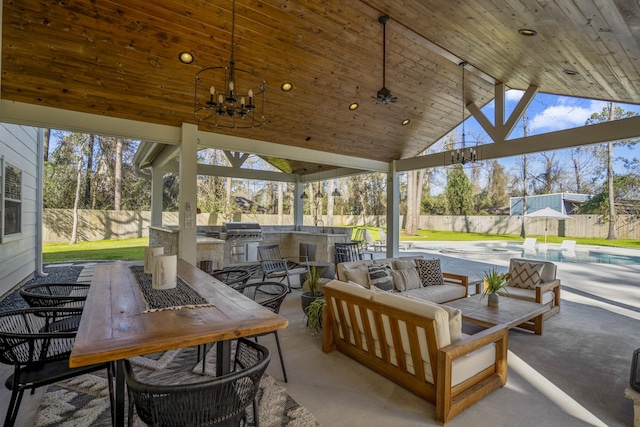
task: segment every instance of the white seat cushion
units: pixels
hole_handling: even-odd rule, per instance
[[[464,286],[449,284],[442,285],[436,285],[423,287],[406,291],[402,294],[409,294],[417,297],[423,300],[439,304],[461,298],[466,297],[466,290]]]
[[[495,344],[492,343],[453,361],[452,378],[452,386],[456,386],[469,378],[485,369],[489,368],[495,364]],[[470,335],[462,334],[462,338],[466,338]]]
[[[509,297],[535,302],[535,289],[526,289],[515,287],[508,286],[505,290],[499,291],[499,294]],[[542,294],[542,304],[547,304],[554,301],[554,295],[553,291],[548,291]]]

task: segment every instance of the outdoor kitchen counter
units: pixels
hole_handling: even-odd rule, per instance
[[[295,257],[300,255],[300,243],[315,245],[316,249],[316,257],[315,261],[333,262],[334,243],[344,243],[350,240],[345,233],[329,233],[302,231],[292,231],[263,231],[263,240],[260,245],[265,245],[278,244],[283,255]]]
[[[223,260],[225,245],[225,240],[199,235],[196,236],[196,265],[201,267],[204,270],[208,272],[211,270],[221,269],[225,266]],[[206,264],[200,264],[203,262],[211,262]]]

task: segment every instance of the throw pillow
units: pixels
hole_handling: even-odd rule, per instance
[[[369,282],[369,286],[374,286],[384,291],[388,291],[393,289],[393,279],[390,273],[390,269],[384,266],[369,266],[368,270]]]
[[[448,311],[449,317],[449,327],[452,344],[462,338],[462,319],[461,310],[456,308],[450,307],[444,304],[439,306]]]
[[[402,292],[408,290],[414,289],[418,289],[422,287],[422,283],[419,276],[416,267],[410,269],[394,270],[391,271],[394,286],[397,291]]]
[[[508,284],[511,286],[526,289],[536,289],[534,288],[543,281],[541,275],[545,264],[539,263],[517,261],[512,259],[510,264]]]
[[[394,269],[396,270],[400,270],[411,269],[416,268],[416,264],[414,260],[412,259],[410,260],[395,260],[394,263]]]
[[[369,283],[368,270],[359,268],[353,269],[344,269],[346,276],[346,281],[349,281],[357,283],[367,288],[369,287]]]
[[[444,281],[442,273],[439,259],[416,259],[415,262],[417,267],[417,271],[421,280],[423,286],[442,285],[444,284]]]

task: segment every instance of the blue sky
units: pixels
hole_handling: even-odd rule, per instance
[[[532,135],[546,133],[566,129],[584,126],[587,119],[594,113],[600,113],[607,103],[603,101],[538,93],[526,110],[528,134]],[[477,140],[481,143],[488,143],[492,141],[474,118],[470,117],[465,123],[465,133],[467,142]],[[508,116],[521,98],[523,91],[509,90],[506,94],[506,116]],[[618,148],[615,156],[640,156],[640,146],[637,146],[626,152]],[[616,103],[616,106],[620,107],[625,111],[632,111],[640,115],[640,105]],[[493,123],[494,113],[494,102],[492,101],[481,110]],[[511,139],[524,136],[522,118],[509,137]],[[454,132],[459,136],[462,131],[460,125]],[[505,164],[513,163],[513,159],[504,159]]]

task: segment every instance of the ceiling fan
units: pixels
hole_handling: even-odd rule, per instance
[[[397,101],[397,97],[392,95],[390,91],[386,88],[385,84],[386,78],[386,65],[385,67],[386,59],[386,24],[389,22],[390,18],[388,15],[384,15],[379,18],[379,22],[383,25],[383,83],[382,87],[373,98],[377,104],[385,104],[394,103]]]

